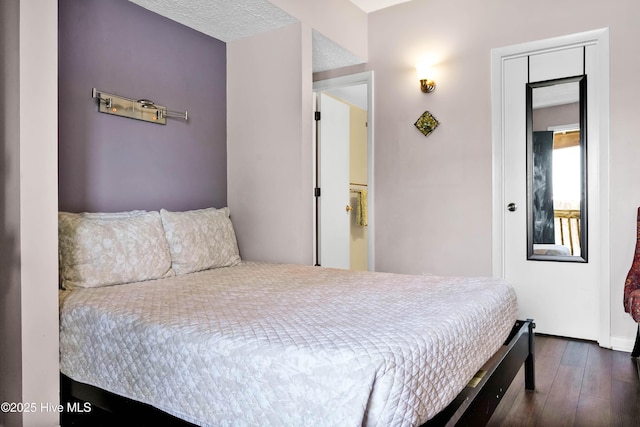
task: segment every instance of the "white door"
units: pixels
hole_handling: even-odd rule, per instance
[[[501,153],[496,154],[502,176],[496,176],[502,191],[496,198],[496,224],[502,224],[501,236],[497,235],[501,252],[493,254],[499,256],[500,274],[514,286],[517,294],[520,318],[531,318],[535,320],[538,332],[555,335],[596,340],[602,337],[602,306],[599,301],[604,293],[602,284],[603,254],[599,249],[608,245],[600,232],[603,228],[600,201],[601,187],[598,126],[600,121],[596,87],[602,77],[597,67],[597,51],[593,44],[546,49],[526,55],[515,55],[502,61],[501,111],[496,113],[501,114]],[[588,246],[590,255],[587,263],[527,260],[527,204],[525,83],[580,75],[584,72],[588,75],[587,97],[588,121],[587,125],[588,169]],[[511,203],[515,204],[516,210],[506,208]]]
[[[350,269],[350,226],[349,161],[349,106],[323,93],[318,95],[318,106],[320,114],[318,137],[318,185],[320,189],[318,220],[318,262],[322,267]]]

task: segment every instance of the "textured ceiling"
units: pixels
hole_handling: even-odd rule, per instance
[[[226,42],[279,28],[298,22],[296,19],[266,0],[130,0],[130,1],[159,14],[222,41]]]
[[[312,34],[313,52],[313,72],[317,72],[329,70],[357,64],[363,63],[364,61],[346,49],[331,40],[315,30],[314,29]]]
[[[283,27],[298,22],[298,20],[266,0],[128,0],[142,7],[222,41],[227,42]],[[313,72],[330,70],[360,63],[364,61],[328,38],[314,30],[313,35]],[[397,0],[357,0],[362,2],[399,1]]]

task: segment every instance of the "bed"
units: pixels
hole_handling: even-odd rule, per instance
[[[533,388],[532,321],[516,322],[517,303],[512,287],[500,279],[423,276],[349,271],[308,266],[241,261],[227,208],[182,212],[141,212],[114,214],[61,214],[59,223],[61,267],[60,316],[60,368],[67,393],[87,401],[81,390],[99,391],[150,407],[193,425],[356,426],[410,426],[455,423],[474,411],[487,418],[520,366],[527,359],[527,388]],[[480,385],[468,385],[475,376]]]

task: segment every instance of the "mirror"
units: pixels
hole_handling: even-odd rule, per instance
[[[532,260],[587,262],[587,190],[586,75],[526,84],[527,178],[527,259]]]

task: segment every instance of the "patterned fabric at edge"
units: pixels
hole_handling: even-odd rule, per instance
[[[636,322],[640,322],[640,208],[638,208],[637,227],[637,238],[633,262],[629,272],[626,278],[624,292],[624,305],[625,311],[631,315]]]

